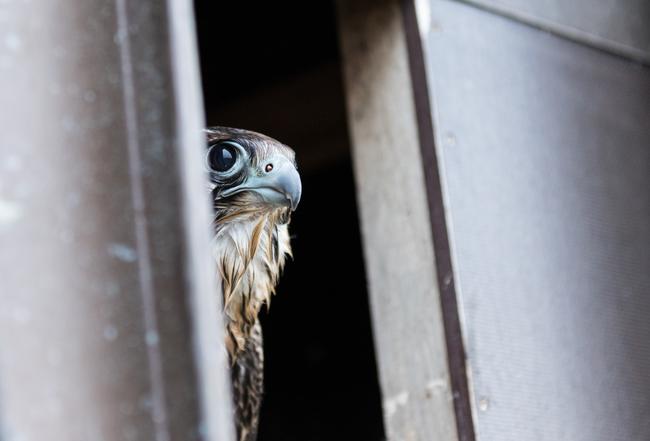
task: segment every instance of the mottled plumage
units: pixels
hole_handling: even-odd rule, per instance
[[[230,356],[237,432],[239,441],[253,441],[256,437],[259,412],[263,389],[263,362],[262,331],[257,315],[263,304],[269,305],[287,256],[291,256],[288,228],[291,213],[297,206],[301,193],[301,184],[296,168],[294,152],[288,147],[264,135],[239,129],[215,127],[207,130],[208,146],[207,163],[210,175],[210,188],[215,208],[213,253],[222,282],[226,346]]]

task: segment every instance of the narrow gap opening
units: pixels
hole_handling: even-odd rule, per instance
[[[296,151],[303,183],[303,197],[291,225],[295,261],[289,263],[268,313],[262,313],[265,343],[265,393],[260,424],[259,441],[324,440],[380,440],[385,439],[381,411],[381,402],[377,378],[347,130],[334,4],[330,1],[245,3],[196,0],[195,5],[207,125],[231,126],[262,132],[291,146]]]

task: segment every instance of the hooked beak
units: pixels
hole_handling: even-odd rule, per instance
[[[273,205],[282,205],[290,207],[293,212],[296,209],[301,197],[302,188],[300,176],[293,163],[283,156],[277,155],[264,162],[262,175],[251,176],[239,186],[226,190],[221,194],[226,197],[243,191],[250,191],[256,193],[266,202]],[[272,169],[268,172],[264,169],[270,164]]]

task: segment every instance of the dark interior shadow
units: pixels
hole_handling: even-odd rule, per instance
[[[289,262],[269,312],[262,314],[266,359],[266,393],[261,416],[259,441],[384,440],[380,395],[376,370],[347,131],[334,6],[330,1],[249,4],[202,1],[195,2],[204,94],[208,125],[224,125],[256,130],[278,139],[295,149],[303,182],[303,198],[291,224],[295,261]]]

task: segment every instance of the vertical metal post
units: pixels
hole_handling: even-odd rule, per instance
[[[6,2],[0,12],[0,78],[3,100],[0,139],[0,410],[0,437],[4,440],[229,440],[232,436],[218,300],[208,250],[209,211],[202,184],[201,133],[202,120],[191,10],[188,1],[63,0],[33,5],[23,2]]]

